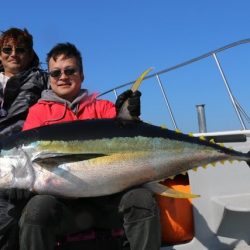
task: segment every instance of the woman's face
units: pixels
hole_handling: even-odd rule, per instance
[[[24,45],[26,44],[16,42],[12,39],[9,39],[5,41],[4,42],[0,52],[0,59],[2,63],[4,70],[5,75],[10,77],[19,73],[27,69],[28,66],[33,58],[33,53]]]

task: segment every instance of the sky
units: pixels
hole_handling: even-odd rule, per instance
[[[0,30],[5,30],[11,27],[27,28],[34,38],[34,47],[43,64],[43,68],[46,69],[46,55],[51,48],[58,43],[65,42],[74,43],[82,53],[84,65],[85,80],[82,86],[92,92],[102,93],[117,86],[133,81],[147,68],[153,67],[152,74],[163,70],[234,42],[250,38],[250,0],[244,0],[78,0],[43,0],[1,1]],[[184,132],[198,132],[198,126],[196,105],[205,104],[206,123],[208,132],[217,131],[242,129],[241,124],[231,103],[230,98],[214,60],[210,57],[162,75],[160,77],[178,128]],[[233,94],[246,112],[250,112],[249,98],[250,92],[250,44],[245,44],[217,54],[225,75]],[[156,78],[145,79],[140,88],[142,95],[141,119],[145,121],[157,125],[163,125],[171,129],[175,129]],[[115,102],[115,97],[112,93],[102,97]],[[119,94],[130,86],[117,90]]]

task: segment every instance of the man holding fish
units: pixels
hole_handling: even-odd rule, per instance
[[[23,211],[23,214],[20,221],[20,250],[52,250],[56,247],[57,238],[66,234],[74,233],[93,228],[119,228],[122,221],[127,241],[124,245],[124,249],[137,250],[158,250],[161,244],[159,214],[157,205],[152,192],[145,188],[140,187],[136,187],[125,191],[111,195],[96,197],[73,199],[67,199],[50,195],[36,195],[30,199]],[[34,106],[30,108],[29,113],[23,128],[25,130],[41,126],[68,121],[105,118],[113,118],[117,116],[125,101],[128,102],[128,109],[131,116],[138,117],[140,114],[140,92],[127,91],[120,95],[116,101],[116,105],[106,100],[97,100],[95,95],[89,95],[87,89],[81,89],[81,84],[84,79],[81,54],[73,44],[67,43],[57,44],[48,54],[47,57],[50,85],[51,89],[45,90],[42,94],[42,98]],[[83,131],[83,133],[88,133],[88,131]]]

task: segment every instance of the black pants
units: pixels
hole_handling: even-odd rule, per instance
[[[21,216],[22,211],[27,201],[24,200],[17,203],[9,201],[7,196],[3,195],[1,195],[5,192],[1,190],[0,193],[0,249],[3,250],[19,250],[19,227],[18,223]]]
[[[152,194],[149,190],[142,188],[137,188],[125,192],[103,197],[88,198],[84,198],[73,200],[69,200],[60,199],[47,195],[36,195],[29,201],[24,210],[20,222],[20,250],[54,250],[57,238],[66,234],[78,232],[92,228],[119,228],[123,224],[124,230],[131,250],[159,250],[161,242],[160,231],[159,212],[154,198]]]

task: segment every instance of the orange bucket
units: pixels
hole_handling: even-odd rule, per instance
[[[176,244],[181,243],[192,240],[194,236],[193,213],[191,199],[182,199],[166,197],[161,196],[156,194],[156,199],[158,203],[160,210],[161,223],[162,235],[162,244]],[[174,180],[168,179],[160,183],[167,186],[175,190],[187,193],[191,192],[190,188],[188,175],[177,175]]]

